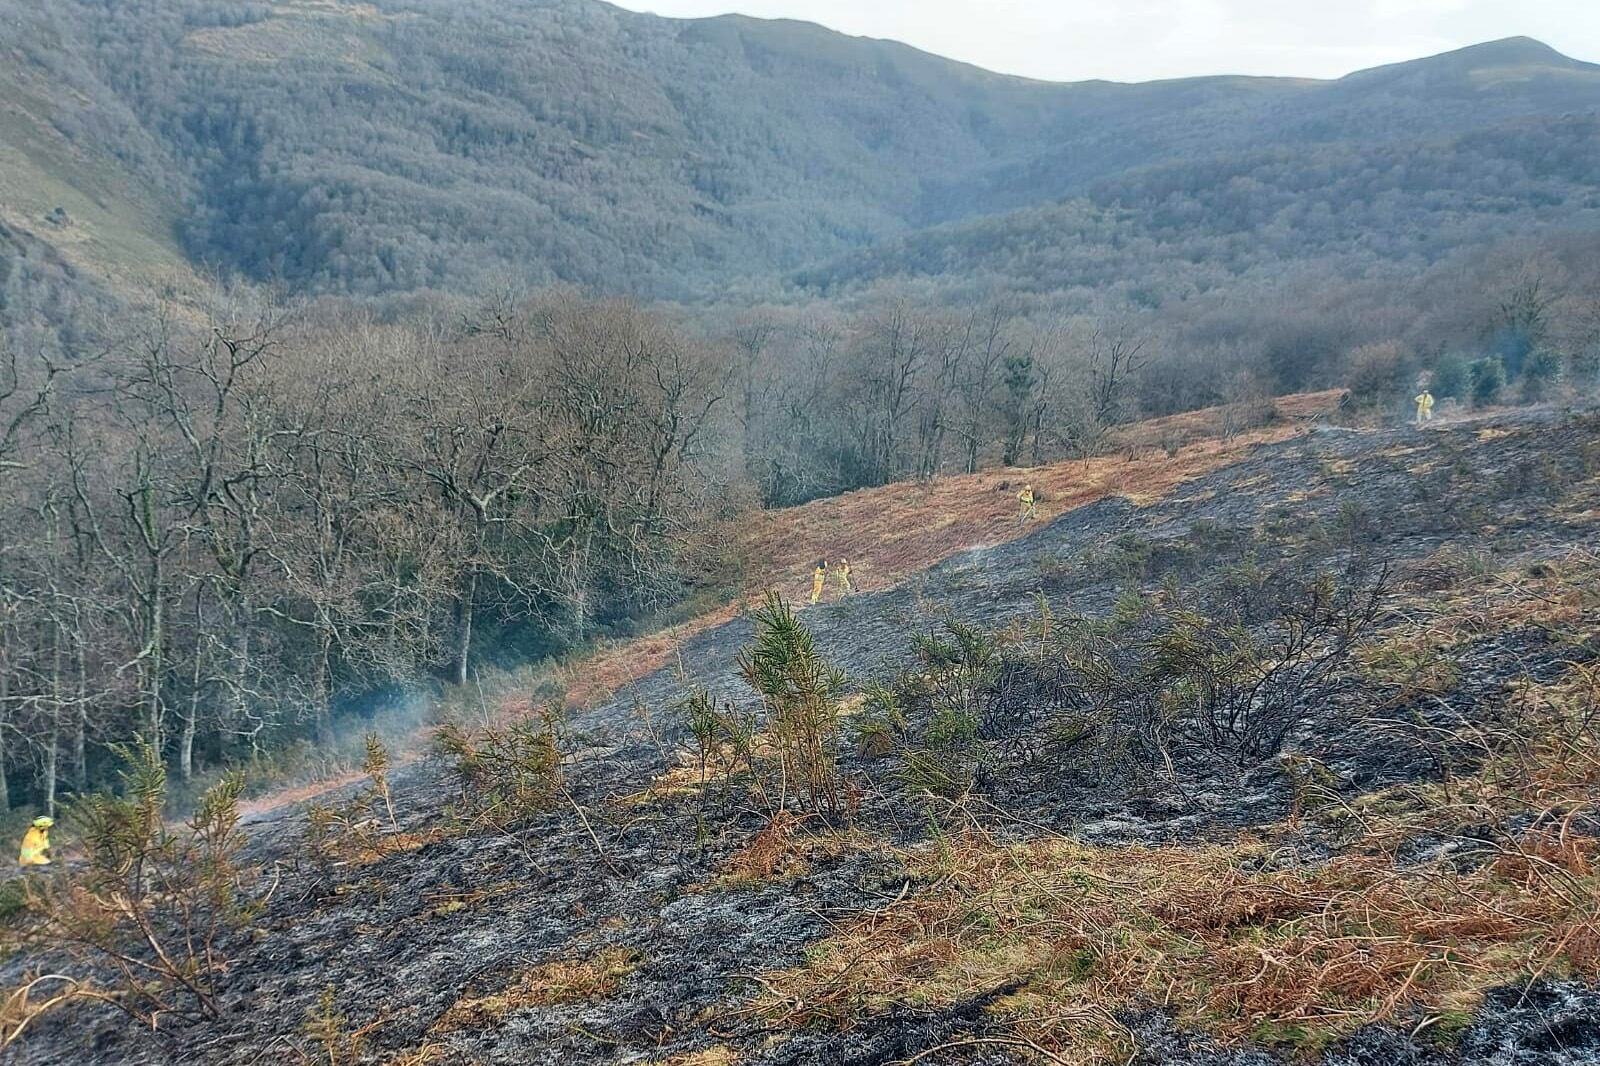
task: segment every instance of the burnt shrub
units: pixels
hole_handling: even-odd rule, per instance
[[[1248,557],[1201,584],[1170,577],[1156,589],[1127,589],[1106,617],[1055,617],[1042,602],[1036,620],[992,633],[948,618],[938,630],[914,638],[921,669],[896,684],[895,749],[903,758],[905,783],[935,793],[958,794],[972,788],[1011,787],[1028,777],[1032,787],[1147,787],[1183,793],[1183,781],[1205,766],[1248,765],[1277,756],[1294,730],[1322,707],[1349,676],[1353,653],[1375,627],[1390,586],[1388,566],[1371,562],[1360,535],[1348,530],[1340,539],[1340,566],[1318,569],[1301,558],[1266,566]]]

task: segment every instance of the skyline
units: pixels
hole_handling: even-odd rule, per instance
[[[1600,5],[1574,0],[1356,0],[1338,7],[1287,0],[1126,0],[1114,10],[1081,2],[1041,3],[1035,0],[877,0],[870,5],[854,0],[621,0],[619,7],[680,19],[731,13],[814,22],[848,35],[889,39],[996,72],[1053,81],[1108,80],[1129,82],[1212,75],[1336,78],[1366,68],[1420,58],[1506,37],[1529,36],[1579,60],[1600,60]]]

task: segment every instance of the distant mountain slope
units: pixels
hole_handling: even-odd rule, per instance
[[[600,3],[466,0],[385,0],[380,6],[324,2],[232,3],[215,0],[67,0],[21,22],[33,39],[52,38],[26,50],[40,81],[56,76],[73,121],[135,111],[138,136],[103,120],[80,141],[175,193],[189,210],[178,231],[190,255],[261,278],[277,277],[323,289],[364,291],[456,284],[497,269],[655,292],[754,272],[790,267],[901,231],[914,222],[923,171],[979,165],[1041,126],[1056,88],[989,75],[895,45],[857,42],[802,24],[731,19],[677,23],[623,13]],[[90,68],[89,79],[57,74],[62,59]],[[2,0],[0,10],[23,19],[26,0]]]
[[[1447,139],[1516,119],[1594,112],[1600,105],[1600,67],[1568,58],[1539,42],[1515,37],[1410,62],[1363,71],[1335,81],[1209,78],[1135,85],[1073,85],[1076,114],[1068,136],[1023,159],[1008,161],[974,178],[954,197],[957,203],[981,195],[988,210],[1034,205],[1045,199],[1081,194],[1089,185],[1132,168],[1273,148],[1345,143],[1365,150],[1385,145]],[[1157,121],[1167,101],[1188,97],[1195,101],[1189,111]],[[939,220],[962,217],[963,212],[949,210]]]
[[[1332,273],[1358,272],[1371,264],[1427,266],[1462,248],[1559,232],[1600,231],[1600,114],[1517,120],[1452,139],[1373,145],[1352,142],[1268,148],[1150,167],[1098,182],[1082,196],[924,229],[798,273],[795,280],[806,289],[832,295],[891,279],[932,279],[941,284],[1039,293],[1120,286],[1146,304],[1235,283],[1253,272],[1271,277],[1291,265],[1319,264]]]
[[[1224,77],[1144,84],[1051,84],[994,75],[892,43],[850,38],[808,24],[729,17],[685,22],[632,14],[593,0],[102,0],[0,0],[0,16],[17,31],[3,48],[8,106],[0,112],[0,180],[11,224],[54,246],[92,238],[85,255],[114,277],[158,277],[164,270],[200,264],[311,290],[362,293],[471,285],[502,274],[681,298],[768,287],[782,274],[878,245],[930,225],[1052,205],[1140,171],[1219,156],[1255,158],[1284,146],[1340,145],[1344,160],[1400,142],[1447,142],[1518,119],[1548,120],[1600,106],[1600,69],[1519,39],[1325,82]],[[43,217],[59,204],[86,229],[69,234]]]
[[[190,266],[173,230],[183,205],[162,181],[145,179],[160,173],[158,145],[127,109],[103,93],[74,37],[61,33],[53,14],[37,5],[5,5],[5,34],[0,36],[0,322],[10,321],[24,309],[17,306],[24,280],[31,278],[29,298],[50,302],[58,286],[46,282],[80,272],[116,282],[150,282],[163,276],[186,276]]]

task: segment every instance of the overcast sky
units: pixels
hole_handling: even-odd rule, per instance
[[[1576,58],[1600,62],[1600,0],[620,0],[624,8],[685,17],[737,12],[761,17],[806,19],[850,34],[889,38],[994,70],[1053,80],[1100,78],[1129,81],[1223,73],[1335,77],[1362,68],[1428,55],[1508,36],[1533,36]]]

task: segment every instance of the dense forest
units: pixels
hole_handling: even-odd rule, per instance
[[[1096,184],[1082,197],[918,232],[798,275],[802,285],[826,292],[867,285],[886,277],[916,277],[1035,293],[1124,289],[1135,303],[1146,304],[1240,284],[1245,277],[1314,261],[1331,275],[1399,264],[1411,270],[1431,265],[1460,248],[1563,232],[1600,232],[1600,113],[1515,122],[1445,141],[1373,146],[1276,147],[1220,159],[1166,164]]]
[[[554,655],[737,585],[737,560],[717,549],[738,513],[906,479],[1094,454],[1121,421],[1225,404],[1235,425],[1269,415],[1274,394],[1348,386],[1352,410],[1397,417],[1420,382],[1463,405],[1593,396],[1600,353],[1600,69],[1517,39],[1326,82],[1228,77],[1142,85],[1052,85],[992,75],[890,43],[848,39],[808,25],[729,18],[684,22],[632,15],[591,0],[65,0],[47,5],[1,0],[0,92],[0,493],[0,805],[52,810],[61,796],[107,780],[114,745],[147,736],[181,776],[323,744],[380,695],[469,680],[478,668]]]
[[[489,620],[518,628],[529,655],[672,599],[694,541],[682,535],[690,516],[714,515],[715,467],[701,463],[724,377],[705,352],[635,307],[552,296],[514,311],[500,306],[450,324],[435,316],[392,327],[310,306],[290,312],[250,297],[221,298],[203,326],[156,314],[113,344],[66,364],[5,352],[0,468],[6,481],[3,647],[5,768],[23,765],[32,794],[52,808],[58,788],[91,780],[105,744],[140,734],[168,753],[184,779],[196,765],[268,752],[297,735],[328,744],[337,695],[410,684],[427,675],[463,683]]]
[[[0,0],[9,27],[0,82],[17,104],[0,129],[26,162],[9,182],[32,215],[10,220],[66,247],[107,238],[67,200],[81,193],[85,213],[112,194],[161,204],[141,225],[176,244],[188,263],[295,290],[356,294],[480,286],[505,278],[683,299],[780,295],[791,271],[809,286],[901,272],[970,284],[966,256],[1037,288],[1088,284],[1222,251],[1229,272],[1266,257],[1314,261],[1382,228],[1371,256],[1418,255],[1519,231],[1528,217],[1592,226],[1596,192],[1592,124],[1600,94],[1600,69],[1517,39],[1325,82],[1220,77],[1138,85],[1041,83],[992,75],[890,43],[850,39],[810,25],[735,18],[677,21],[630,14],[592,0],[382,0],[378,3],[240,0]],[[1097,276],[1072,263],[1107,244],[1119,253]],[[862,264],[808,269],[890,240]],[[895,241],[930,225],[971,223]]]

